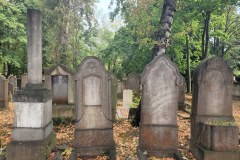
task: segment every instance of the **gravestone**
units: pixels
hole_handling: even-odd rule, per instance
[[[177,68],[166,55],[160,55],[154,59],[151,63],[146,66],[141,76],[142,91],[141,110],[141,117],[139,131],[139,147],[138,152],[139,158],[143,157],[145,151],[147,156],[162,157],[174,157],[177,151],[178,141],[178,135],[177,116],[178,104],[179,88],[183,83],[183,78],[179,72]]]
[[[128,118],[129,112],[129,108],[130,110],[131,105],[133,102],[133,91],[131,90],[123,90],[123,106],[121,110],[120,111],[124,113],[122,115],[124,116],[121,118]]]
[[[191,130],[190,149],[196,157],[198,159],[216,159],[220,160],[229,159],[227,160],[239,159],[239,153],[237,152],[238,146],[238,128],[233,123],[234,119],[232,115],[232,84],[233,82],[232,77],[232,72],[229,65],[221,58],[216,57],[207,60],[199,64],[195,71],[193,75],[193,98],[192,102],[191,123]]]
[[[141,91],[140,90],[140,79],[138,74],[134,73],[130,73],[127,77],[127,78],[125,82],[125,89],[128,89],[133,90],[137,92]]]
[[[9,96],[11,94],[13,96],[17,90],[17,78],[14,76],[9,76],[8,79],[8,86]]]
[[[26,86],[28,78],[28,77],[27,73],[24,73],[21,77],[21,88],[19,89],[22,89]]]
[[[233,86],[233,99],[238,100],[240,100],[240,83],[239,82],[235,82]]]
[[[77,118],[75,126],[74,141],[74,145],[75,151],[72,153],[75,158],[78,152],[82,156],[94,156],[104,154],[109,154],[110,159],[115,159],[115,145],[113,137],[112,109],[111,96],[111,76],[105,69],[103,65],[98,58],[94,57],[86,57],[81,63],[79,67],[78,71],[75,76],[76,84],[76,98],[77,114]]]
[[[112,106],[112,117],[114,121],[116,118],[116,114],[117,110],[116,112],[117,100],[117,92],[118,82],[116,77],[112,74],[111,75],[111,92],[112,100],[111,98]]]
[[[7,108],[8,106],[8,83],[7,79],[3,76],[0,76],[0,108]]]
[[[70,118],[74,117],[75,111],[75,95],[74,90],[75,92],[74,76],[74,72],[67,68],[66,66],[62,65],[54,65],[44,72],[45,81],[43,82],[47,85],[48,89],[52,90],[53,96],[53,118],[65,117],[69,117]]]
[[[26,86],[21,90],[18,91],[14,96],[14,108],[15,106],[14,115],[14,122],[12,136],[12,141],[7,145],[6,160],[46,160],[54,145],[54,139],[52,117],[52,95],[50,91],[47,87],[42,84],[42,23],[41,14],[39,11],[32,9],[28,9],[27,12],[28,21],[27,26],[27,35],[28,43],[27,47],[28,65],[28,77]]]
[[[178,107],[179,110],[184,110],[185,108],[185,104],[186,106],[185,101],[185,88],[186,84],[185,86],[185,81],[184,79],[183,85],[179,86],[179,92]]]

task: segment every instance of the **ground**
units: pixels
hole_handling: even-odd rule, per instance
[[[117,149],[116,148],[117,156],[117,160],[137,160],[136,148],[138,144],[138,128],[133,128],[127,120],[117,119],[114,123],[114,138],[116,143]],[[56,155],[60,155],[66,159],[68,158],[71,153],[72,149],[73,136],[74,126],[70,121],[61,121],[61,123],[57,125],[54,125],[54,130],[56,134],[57,140],[57,145],[50,156],[49,156],[48,160],[52,160]],[[178,112],[179,138],[179,150],[185,160],[193,160],[195,159],[192,154],[189,150],[190,128],[190,118],[189,120],[190,115],[188,112],[180,111]],[[11,134],[13,126],[13,116],[14,118],[13,110],[14,108],[11,102],[9,108],[6,110],[1,110],[0,113],[0,156],[2,151],[11,140]],[[240,101],[235,101],[234,99],[233,104],[233,114],[239,127],[240,127]],[[186,95],[186,101],[188,108],[191,104],[191,99],[192,99],[191,95]],[[93,159],[103,160],[107,159],[107,157],[97,157]],[[167,160],[171,160],[174,158],[161,158]],[[150,158],[153,160],[158,160],[155,158]]]

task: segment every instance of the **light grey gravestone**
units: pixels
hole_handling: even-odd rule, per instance
[[[178,141],[178,135],[177,116],[178,104],[179,88],[183,83],[183,78],[179,72],[177,68],[166,55],[160,55],[154,59],[151,63],[146,66],[141,76],[142,91],[141,112],[141,117],[139,131],[139,146],[138,153],[139,157],[142,157],[143,153],[147,153],[147,156],[162,157],[174,157],[177,151]]]
[[[17,78],[16,77],[11,75],[11,76],[8,77],[8,89],[9,95],[12,94],[10,95],[14,95],[17,90]]]
[[[7,108],[8,106],[8,83],[7,79],[3,76],[0,76],[0,108]]]
[[[14,123],[12,135],[12,142],[8,143],[6,157],[9,160],[44,160],[46,159],[54,144],[53,126],[52,119],[52,95],[50,91],[42,83],[42,21],[41,14],[38,10],[28,9],[27,13],[28,19],[27,27],[28,43],[27,49],[28,57],[28,82],[25,87],[17,92],[14,96],[14,104],[15,108],[14,113]]]
[[[67,68],[66,66],[62,65],[54,65],[44,72],[45,81],[43,82],[47,85],[48,89],[52,90],[53,96],[53,118],[62,117],[70,117],[70,118],[74,117],[75,111],[75,89],[74,76],[74,72]]]
[[[127,77],[126,81],[125,82],[125,89],[128,89],[133,90],[137,92],[141,91],[140,90],[140,78],[138,74],[134,73],[130,73]]]
[[[117,116],[120,118],[124,118],[124,119],[128,118],[129,112],[131,105],[133,102],[133,91],[128,89],[126,90],[127,89],[123,90],[123,107],[119,107],[118,110],[119,115]]]
[[[229,66],[226,61],[221,58],[216,57],[207,60],[199,64],[194,73],[193,78],[193,98],[192,102],[191,123],[191,130],[190,149],[196,157],[198,159],[215,159],[222,160],[226,159],[230,160],[239,159],[238,146],[238,127],[233,124],[234,119],[232,115],[232,72]]]
[[[76,94],[77,118],[75,126],[74,141],[74,145],[75,149],[74,156],[78,153],[82,156],[94,156],[104,154],[109,154],[110,159],[115,159],[115,145],[113,137],[112,109],[111,96],[111,76],[105,69],[103,65],[98,58],[94,57],[86,57],[81,63],[79,67],[78,71],[75,76],[76,84]]]

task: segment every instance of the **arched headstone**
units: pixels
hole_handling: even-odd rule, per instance
[[[130,73],[127,77],[127,78],[125,82],[125,89],[135,90],[135,91],[139,92],[140,88],[140,78],[138,74],[134,73]]]
[[[98,58],[94,57],[86,57],[82,62],[75,76],[76,84],[76,96],[77,116],[77,120],[75,125],[74,144],[76,151],[76,153],[80,153],[81,156],[91,156],[100,155],[103,153],[110,153],[110,157],[114,153],[115,147],[113,136],[112,112],[111,93],[111,76],[105,69],[103,65]]]
[[[139,155],[147,150],[148,156],[153,156],[157,157],[168,156],[172,157],[176,153],[178,144],[178,136],[177,115],[178,105],[179,87],[183,82],[183,78],[180,74],[177,68],[166,55],[162,55],[155,58],[150,64],[146,66],[141,76],[142,92],[141,112],[141,116],[139,132]]]
[[[216,57],[207,60],[201,63],[196,69],[193,76],[193,98],[192,102],[191,123],[191,140],[190,148],[194,155],[199,159],[216,159],[220,160],[229,159],[229,160],[238,159],[239,154],[234,152],[238,149],[238,128],[229,123],[234,121],[232,114],[232,88],[233,78],[232,71],[226,61],[221,58]]]

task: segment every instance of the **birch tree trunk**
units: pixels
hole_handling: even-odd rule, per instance
[[[176,0],[164,0],[163,9],[162,14],[160,19],[159,30],[157,37],[158,44],[155,47],[153,51],[154,56],[153,57],[164,54],[166,52],[166,48],[167,48],[169,42],[169,38],[171,31],[173,20],[173,16],[176,10]]]

